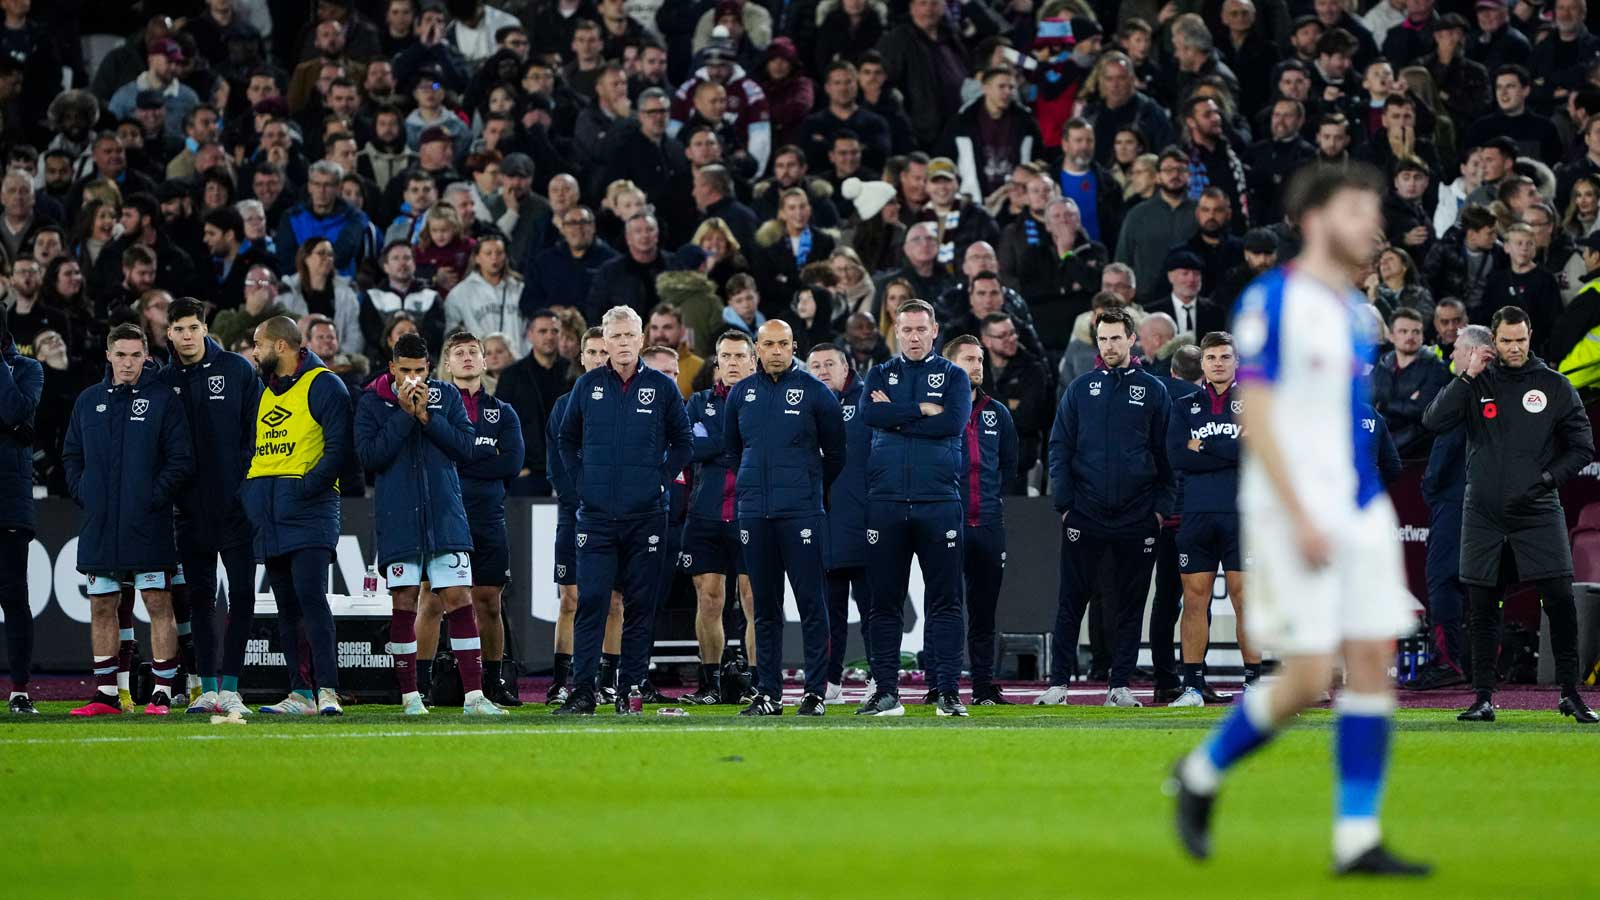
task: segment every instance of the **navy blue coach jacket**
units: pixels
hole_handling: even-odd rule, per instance
[[[1166,391],[1158,378],[1139,368],[1095,369],[1076,378],[1061,397],[1049,444],[1049,462],[1056,510],[1063,512],[1070,510],[1111,531],[1154,529],[1154,515],[1170,516],[1174,502],[1174,481],[1166,450],[1169,403]]]
[[[868,374],[861,401],[868,425],[873,429],[867,491],[871,499],[907,502],[959,501],[962,435],[971,410],[971,387],[965,371],[942,357],[931,354],[919,362],[897,356],[873,368]],[[936,416],[924,416],[918,405],[925,402],[941,406],[944,410]],[[891,402],[874,402],[870,395],[882,390]]]
[[[737,508],[740,518],[791,518],[823,513],[825,495],[846,463],[846,441],[839,401],[829,388],[796,363],[775,378],[761,371],[738,382],[729,393],[733,412],[724,425],[727,454],[739,460],[737,479]]]

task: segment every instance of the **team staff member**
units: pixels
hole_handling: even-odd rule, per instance
[[[483,693],[496,706],[521,706],[523,701],[504,683],[502,669],[506,634],[502,617],[502,593],[510,578],[510,558],[504,504],[510,482],[516,477],[524,458],[523,436],[516,410],[483,389],[482,377],[485,367],[482,342],[471,332],[455,332],[444,341],[443,350],[450,380],[459,392],[474,434],[472,460],[456,466],[473,549],[468,556],[472,574],[471,601],[481,644]],[[419,684],[425,682],[439,643],[439,626],[446,610],[438,592],[430,591],[420,599],[416,622]]]
[[[564,414],[559,437],[561,459],[579,499],[575,540],[577,552],[579,601],[574,624],[574,691],[556,714],[592,716],[596,705],[594,682],[602,640],[603,616],[615,584],[622,587],[624,613],[621,670],[616,710],[627,714],[627,690],[640,684],[646,674],[654,612],[651,608],[664,562],[663,543],[666,526],[666,498],[669,485],[691,460],[693,435],[675,381],[639,363],[644,331],[639,315],[627,306],[616,306],[604,313],[601,324],[609,356],[607,364],[578,378]]]
[[[1442,389],[1424,414],[1424,426],[1438,434],[1464,422],[1467,435],[1467,486],[1462,528],[1460,580],[1468,590],[1474,703],[1457,718],[1467,721],[1492,721],[1503,588],[1518,581],[1534,584],[1548,618],[1557,680],[1561,686],[1560,712],[1584,724],[1600,723],[1578,692],[1578,634],[1571,582],[1573,565],[1558,489],[1593,460],[1594,442],[1586,412],[1570,382],[1530,352],[1531,326],[1526,311],[1509,305],[1496,311],[1491,323],[1494,347],[1478,348],[1458,376]]]
[[[825,702],[840,701],[848,634],[848,602],[854,594],[864,648],[869,646],[871,595],[866,569],[866,477],[872,433],[860,411],[864,395],[864,382],[856,377],[845,352],[832,342],[814,345],[807,358],[808,370],[834,392],[840,405],[846,443],[845,464],[829,492],[825,562],[828,583],[829,659]]]
[[[6,312],[0,309],[0,611],[4,614],[11,687],[9,709],[12,714],[38,714],[28,694],[34,634],[33,615],[29,600],[27,555],[35,530],[33,494],[33,440],[34,418],[43,391],[43,369],[40,363],[20,353],[9,330]]]
[[[687,469],[674,478],[668,489],[668,526],[664,542],[667,561],[662,567],[662,579],[654,606],[658,609],[671,598],[676,582],[681,554],[684,525],[688,510],[690,486]],[[670,377],[677,383],[681,376],[679,352],[671,347],[658,345],[645,348],[639,355],[644,364]],[[640,687],[644,703],[663,705],[677,702],[677,699],[664,694],[647,677]],[[652,618],[650,642],[654,644],[654,620]]]
[[[1244,584],[1237,502],[1241,426],[1236,419],[1243,407],[1236,390],[1237,357],[1232,336],[1225,332],[1211,332],[1200,340],[1205,383],[1201,391],[1174,403],[1167,432],[1167,454],[1173,468],[1181,474],[1183,514],[1177,537],[1178,560],[1183,586],[1181,629],[1184,692],[1168,705],[1188,708],[1232,699],[1209,691],[1204,673],[1210,621],[1209,610],[1217,568],[1220,564],[1234,609],[1237,638],[1244,662],[1246,690],[1251,689],[1261,674],[1260,654],[1247,641],[1243,607]]]
[[[427,344],[419,334],[406,334],[395,341],[389,371],[371,383],[358,399],[354,430],[358,457],[366,470],[375,473],[374,508],[378,566],[383,570],[393,603],[389,645],[406,715],[422,715],[428,712],[417,689],[415,663],[417,655],[416,619],[420,583],[425,580],[441,601],[465,695],[463,713],[470,716],[504,714],[482,692],[481,640],[473,610],[471,553],[473,546],[456,466],[473,461],[475,435],[460,394],[453,385],[430,378]]]
[[[1149,630],[1155,703],[1170,703],[1183,693],[1179,667],[1180,651],[1174,639],[1181,613],[1183,592],[1176,536],[1182,521],[1183,478],[1181,473],[1174,472],[1174,514],[1165,518],[1157,537]],[[1171,354],[1171,376],[1158,375],[1168,392],[1169,402],[1175,410],[1181,401],[1198,392],[1204,380],[1200,347],[1188,344]]]
[[[251,527],[238,495],[253,448],[248,412],[256,407],[262,386],[252,363],[239,354],[226,351],[207,334],[204,303],[186,296],[170,303],[166,333],[173,360],[159,372],[162,381],[173,388],[185,413],[197,468],[177,498],[178,548],[191,611],[195,658],[203,692],[187,709],[187,713],[249,714],[238,692],[238,682],[254,611],[255,575]],[[228,579],[229,617],[220,660],[212,623],[217,592],[216,561],[220,555]]]
[[[845,435],[838,402],[832,391],[795,362],[793,330],[784,320],[770,320],[757,331],[758,372],[738,382],[731,391],[731,412],[724,428],[728,454],[739,461],[736,481],[740,534],[755,601],[757,696],[741,716],[781,716],[785,577],[792,586],[801,620],[805,665],[805,691],[796,714],[804,716],[824,716],[829,635],[823,553],[825,541],[825,497],[845,463]]]
[[[556,400],[547,419],[545,435],[546,469],[558,498],[558,520],[555,538],[554,580],[559,589],[559,607],[554,630],[554,655],[553,680],[545,699],[546,706],[560,706],[570,695],[568,684],[571,673],[574,621],[578,603],[575,528],[578,506],[577,491],[562,463],[559,451],[559,430],[566,406],[572,395],[569,391]],[[585,331],[579,361],[586,372],[603,367],[609,359],[602,328],[595,326]],[[621,594],[613,590],[611,605],[604,631],[602,658],[620,658],[622,606]]]
[[[1060,595],[1055,626],[1051,686],[1035,703],[1064,704],[1086,599],[1094,588],[1101,561],[1109,552],[1113,564],[1114,646],[1106,706],[1142,706],[1127,686],[1136,662],[1144,601],[1150,584],[1157,530],[1174,505],[1174,482],[1165,447],[1170,404],[1165,388],[1154,375],[1129,365],[1135,329],[1131,316],[1120,310],[1106,310],[1096,318],[1094,329],[1102,365],[1076,378],[1061,398],[1049,445],[1050,474],[1054,489],[1054,505],[1062,520]]]
[[[239,495],[252,524],[256,559],[265,563],[268,580],[279,610],[279,635],[292,690],[283,702],[260,708],[264,714],[343,715],[337,696],[338,679],[336,633],[327,595],[328,573],[340,534],[339,473],[345,469],[352,449],[350,396],[344,384],[315,353],[301,346],[301,335],[293,319],[280,315],[258,325],[254,333],[255,356],[265,385],[250,416],[255,425],[254,454]],[[299,681],[299,650],[302,628],[311,653],[317,695]]]
[[[123,581],[129,582],[142,594],[151,622],[153,690],[145,714],[168,715],[177,667],[177,635],[168,582],[179,561],[174,536],[172,503],[195,468],[187,422],[176,395],[161,382],[154,367],[146,368],[148,349],[143,329],[127,323],[111,329],[106,341],[108,368],[104,382],[84,390],[75,401],[64,442],[63,463],[69,491],[83,511],[77,554],[77,570],[87,575],[96,692],[90,702],[72,711],[73,715],[90,716],[122,713],[117,694],[118,607]]]
[[[1010,705],[994,682],[995,614],[1006,563],[1006,550],[1003,489],[1014,478],[1019,456],[1018,437],[1008,408],[982,391],[984,379],[984,348],[976,337],[961,334],[944,346],[942,355],[965,371],[972,386],[972,410],[963,432],[960,496],[964,513],[963,561],[969,665],[975,706]]]
[[[716,381],[713,387],[692,394],[686,408],[694,437],[693,457],[696,467],[682,543],[682,565],[693,580],[697,597],[696,632],[701,661],[699,683],[696,691],[681,698],[686,703],[707,705],[740,700],[739,672],[733,654],[727,649],[723,622],[728,574],[734,574],[746,621],[745,650],[754,662],[755,615],[751,584],[738,534],[736,486],[738,459],[727,450],[724,425],[729,419],[731,387],[755,372],[754,343],[747,333],[729,329],[716,342]]]
[[[856,711],[858,715],[904,715],[897,693],[904,604],[913,554],[919,560],[925,583],[924,605],[925,641],[939,667],[936,676],[939,716],[966,716],[957,685],[963,641],[961,578],[962,513],[959,496],[962,434],[971,410],[971,387],[965,371],[932,352],[938,326],[931,304],[917,298],[902,303],[895,322],[900,355],[873,368],[867,375],[865,416],[873,432],[868,478],[867,557],[873,598],[871,640],[874,691]]]

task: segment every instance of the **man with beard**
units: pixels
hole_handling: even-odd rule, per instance
[[[1122,214],[1121,188],[1106,169],[1094,162],[1095,130],[1085,119],[1073,118],[1063,126],[1061,146],[1064,154],[1057,177],[1062,196],[1076,202],[1081,216],[1082,228],[1091,240],[1102,242],[1117,233]]]
[[[1175,134],[1168,113],[1153,99],[1138,91],[1134,62],[1121,51],[1110,51],[1101,58],[1099,69],[1099,97],[1091,102],[1083,115],[1094,124],[1095,161],[1102,166],[1113,161],[1114,137],[1119,130],[1129,127],[1137,128],[1152,148],[1165,148],[1175,140]]]
[[[1115,260],[1133,268],[1136,283],[1140,286],[1139,301],[1143,306],[1159,298],[1166,283],[1162,275],[1169,248],[1186,242],[1198,228],[1195,200],[1190,198],[1190,171],[1188,155],[1173,147],[1162,153],[1158,161],[1157,194],[1133,207],[1125,217],[1116,248]]]
[[[1005,405],[1017,431],[1019,448],[1015,479],[1005,487],[1008,494],[1026,495],[1029,475],[1040,458],[1040,451],[1049,429],[1053,412],[1049,377],[1041,358],[1033,356],[1020,344],[1016,324],[1011,317],[998,313],[984,317],[979,337],[987,353],[989,374],[988,391],[996,401]]]
[[[1247,186],[1244,166],[1230,143],[1218,103],[1210,97],[1196,96],[1184,103],[1182,113],[1190,167],[1197,177],[1190,177],[1188,188],[1190,197],[1197,200],[1206,187],[1219,187],[1226,196],[1240,198],[1240,209],[1233,229],[1242,232],[1252,219],[1245,192]]]
[[[1202,192],[1196,207],[1197,230],[1182,247],[1198,256],[1202,262],[1200,295],[1209,297],[1220,284],[1228,271],[1243,262],[1242,241],[1229,230],[1233,212],[1228,196],[1219,189],[1211,186]],[[1205,332],[1201,332],[1196,337],[1203,337]]]
[[[664,92],[648,90],[639,97],[636,113],[639,127],[617,129],[602,156],[609,163],[598,168],[599,177],[589,185],[598,194],[603,194],[605,186],[619,179],[631,180],[654,203],[663,203],[668,196],[666,192],[673,176],[685,166],[682,146],[667,133],[668,118],[671,102]]]
[[[1276,222],[1282,219],[1282,188],[1292,174],[1315,155],[1316,149],[1301,136],[1305,115],[1305,106],[1299,100],[1280,98],[1272,104],[1269,123],[1271,137],[1253,144],[1247,149],[1252,208],[1257,211],[1263,222]]]
[[[751,207],[761,221],[777,218],[782,193],[792,188],[800,188],[806,192],[812,209],[812,225],[823,228],[834,228],[840,223],[837,210],[832,200],[832,186],[825,180],[808,178],[806,154],[796,145],[785,145],[774,153],[772,161],[772,176],[752,187]]]
[[[841,59],[830,62],[824,73],[823,87],[828,101],[826,106],[809,115],[802,123],[800,134],[804,135],[806,153],[811,166],[820,168],[822,161],[830,157],[837,137],[846,130],[857,140],[859,153],[855,159],[872,169],[880,168],[891,152],[891,138],[889,124],[883,117],[860,104],[858,70],[851,62]],[[831,179],[836,186],[856,171],[850,170]]]

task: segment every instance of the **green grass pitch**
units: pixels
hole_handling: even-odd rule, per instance
[[[731,707],[697,711],[688,718],[553,720],[544,708],[523,708],[504,721],[467,720],[449,711],[407,720],[390,707],[359,707],[341,720],[254,718],[247,726],[211,725],[206,717],[68,721],[65,703],[50,703],[37,721],[0,721],[5,898],[287,898],[492,897],[575,898],[963,898],[1059,898],[1568,897],[1600,897],[1594,847],[1600,792],[1594,781],[1600,729],[1581,730],[1552,712],[1504,712],[1492,727],[1460,726],[1447,711],[1401,711],[1384,813],[1386,833],[1396,851],[1436,862],[1437,875],[1421,883],[1336,881],[1328,876],[1331,796],[1331,715],[1320,710],[1232,774],[1219,803],[1214,860],[1199,866],[1180,856],[1160,785],[1173,759],[1202,738],[1218,710],[1059,708],[978,709],[968,721],[940,719],[916,705],[903,720],[863,721],[834,706],[823,721],[733,719]]]

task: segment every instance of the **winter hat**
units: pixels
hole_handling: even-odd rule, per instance
[[[858,178],[852,177],[845,180],[842,186],[843,196],[853,202],[859,218],[864,221],[874,218],[895,196],[896,192],[894,187],[880,180],[864,181]]]

